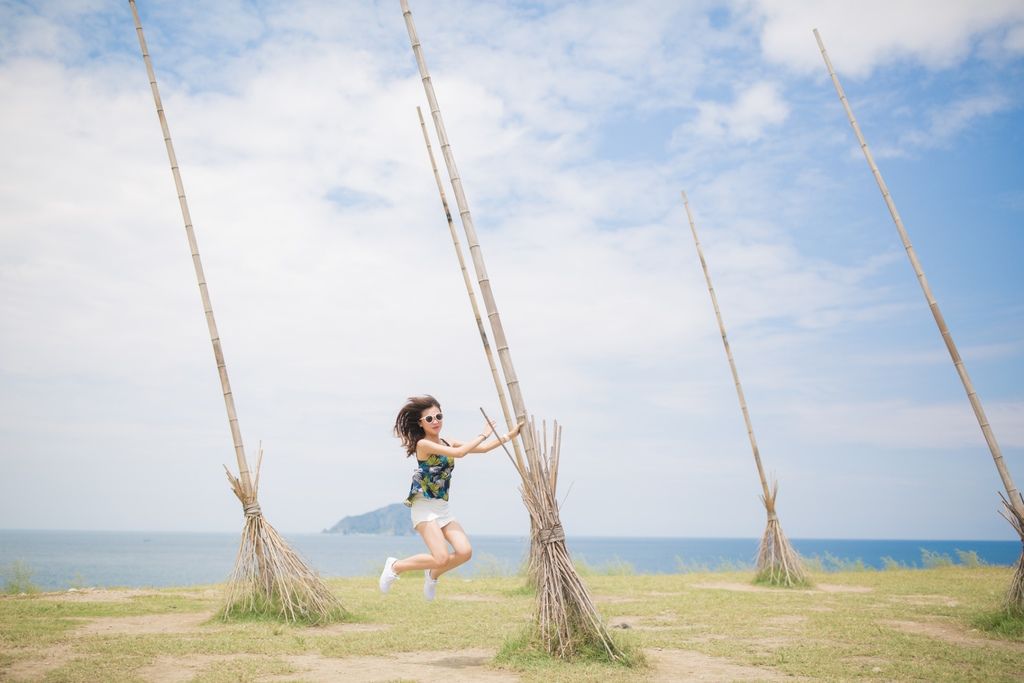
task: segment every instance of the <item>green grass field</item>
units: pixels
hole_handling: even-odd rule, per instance
[[[353,615],[347,622],[323,627],[298,627],[265,620],[221,622],[210,619],[220,600],[220,586],[157,590],[96,590],[0,597],[0,680],[91,681],[474,681],[771,680],[788,677],[835,680],[1024,681],[1024,620],[998,619],[999,604],[1010,577],[1009,568],[952,566],[928,569],[816,573],[812,589],[786,590],[752,586],[752,572],[689,573],[674,575],[588,575],[585,580],[615,637],[643,651],[647,664],[633,669],[591,661],[558,662],[516,646],[531,618],[533,598],[519,577],[443,578],[436,603],[425,603],[415,576],[403,577],[387,597],[377,593],[375,577],[332,579],[329,584]]]

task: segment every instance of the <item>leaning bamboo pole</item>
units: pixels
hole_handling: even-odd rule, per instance
[[[221,385],[239,473],[237,478],[225,467],[231,488],[242,503],[245,516],[245,525],[234,571],[228,585],[227,596],[221,614],[225,617],[238,612],[253,612],[276,613],[291,621],[303,620],[317,623],[331,619],[344,611],[340,604],[314,571],[307,566],[263,516],[257,499],[262,449],[260,449],[254,481],[247,462],[222,347],[177,159],[135,0],[129,0],[140,46],[164,139],[178,198]]]
[[[931,289],[888,188],[875,162],[827,53],[819,31],[814,28],[813,33],[838,96],[891,216],[934,319],[964,388],[1007,494],[1002,500],[1004,514],[1014,527],[1024,547],[1024,525],[1014,523],[1014,520],[1024,520],[1024,497],[1016,487],[1004,460],[1001,450],[967,370]],[[1024,548],[1018,561],[1014,584],[1009,591],[1006,606],[1010,610],[1024,615]]]
[[[522,394],[519,380],[513,364],[507,339],[496,303],[472,216],[439,107],[407,0],[400,0],[411,45],[431,112],[433,122],[465,233],[475,273],[515,416],[514,420],[505,419],[509,430],[518,423],[528,423],[529,415]],[[531,541],[527,569],[529,584],[536,585],[536,566],[540,553],[536,529],[531,527]],[[528,458],[536,455],[531,430],[522,430],[519,435]]]
[[[514,424],[504,386],[495,360],[486,329],[483,323],[472,282],[466,264],[457,229],[454,224],[447,199],[421,109],[418,105],[416,110],[432,170],[461,272],[488,364],[506,423]],[[523,469],[524,464],[519,441],[513,438],[512,443],[518,468]]]
[[[552,454],[546,442],[540,442],[540,437],[528,415],[484,262],[482,252],[440,111],[407,0],[400,1],[412,49],[424,88],[469,247],[475,272],[517,422],[525,424],[519,433],[525,453],[525,468],[517,467],[522,481],[521,492],[531,520],[531,543],[530,558],[531,576],[537,589],[535,620],[541,645],[551,655],[569,659],[595,646],[615,659],[624,658],[624,653],[610,637],[584,584],[570,561],[555,494],[556,476],[550,469],[560,461],[558,453]],[[555,441],[560,446],[562,436],[558,428]]]
[[[763,467],[749,412],[727,335],[720,309],[707,264],[697,233],[694,220],[685,190],[681,194],[697,252],[707,285],[734,383],[763,492],[761,498],[767,511],[767,525],[759,547],[756,567],[758,580],[772,584],[790,586],[807,584],[808,577],[797,554],[784,534],[775,507],[778,487],[775,481],[770,488]]]
[[[506,421],[509,429],[519,422],[527,423],[529,418],[523,398],[518,378],[513,365],[506,336],[497,307],[473,220],[465,195],[461,179],[449,141],[413,21],[407,0],[400,0],[407,29],[430,109],[442,153],[453,189],[462,224],[465,231],[472,261],[504,376],[515,414],[515,421]],[[533,451],[532,435],[526,429],[519,435],[527,452]]]

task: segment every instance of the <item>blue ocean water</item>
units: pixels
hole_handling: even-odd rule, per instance
[[[233,567],[240,536],[232,533],[0,530],[0,589],[15,562],[32,572],[31,582],[48,591],[72,586],[105,587],[182,586],[223,582]],[[671,573],[681,571],[752,566],[759,539],[571,537],[566,542],[575,559],[599,570],[627,565],[637,573]],[[820,558],[825,569],[860,560],[866,566],[882,569],[887,558],[908,566],[923,566],[923,551],[958,561],[958,551],[973,552],[986,564],[1012,565],[1021,553],[1020,543],[1008,541],[790,539],[796,549],[804,558]],[[388,554],[400,557],[424,551],[419,537],[293,533],[284,535],[291,545],[324,577],[374,575]],[[529,544],[526,537],[473,535],[474,559],[458,572],[465,576],[514,573],[522,563]]]

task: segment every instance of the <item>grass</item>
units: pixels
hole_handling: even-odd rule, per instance
[[[600,642],[589,643],[583,646],[577,656],[566,662],[547,654],[542,645],[536,628],[528,626],[506,638],[493,662],[500,667],[528,673],[535,673],[547,678],[562,680],[572,676],[580,677],[584,671],[599,674],[602,680],[618,676],[629,676],[634,669],[638,674],[648,668],[647,660],[636,638],[626,634],[612,634],[613,640],[623,654],[623,659],[613,660]]]
[[[533,597],[519,576],[445,577],[436,603],[424,603],[416,578],[402,576],[388,596],[380,596],[373,577],[330,579],[328,584],[352,614],[344,623],[326,627],[293,626],[273,620],[221,621],[213,617],[221,602],[220,586],[127,592],[119,600],[103,600],[103,591],[0,596],[0,680],[127,681],[154,678],[152,666],[185,667],[181,680],[218,681],[302,680],[308,665],[343,667],[357,658],[379,658],[383,668],[378,680],[416,680],[416,669],[388,669],[431,652],[452,661],[429,666],[434,675],[467,678],[487,668],[515,671],[524,681],[599,681],[671,680],[672,656],[689,657],[700,666],[746,667],[749,677],[784,675],[835,680],[1018,680],[1024,655],[1024,619],[1007,617],[1000,609],[1011,569],[962,563],[925,569],[813,573],[814,589],[755,589],[752,572],[691,572],[667,575],[629,574],[620,565],[585,579],[616,640],[636,656],[632,667],[603,660],[597,651],[567,663],[539,652],[530,631]],[[442,666],[465,667],[469,652],[475,669],[446,670]],[[179,619],[184,626],[158,629]],[[730,672],[718,678],[742,677]]]
[[[30,566],[22,560],[16,560],[1,569],[0,572],[4,580],[4,584],[2,592],[6,594],[30,594],[40,592],[40,588],[31,581],[32,577],[34,573]]]
[[[784,583],[782,578],[779,577],[777,571],[766,570],[755,574],[753,584],[764,587],[801,589],[812,586],[812,581],[809,577],[802,580],[795,580],[788,585]]]
[[[1008,614],[1006,610],[983,613],[976,616],[971,622],[978,628],[1009,639],[1024,640],[1024,615],[1018,615]]]

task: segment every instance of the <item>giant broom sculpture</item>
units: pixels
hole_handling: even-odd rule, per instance
[[[183,185],[166,118],[135,1],[129,0],[174,180],[220,379],[239,472],[237,477],[225,468],[232,489],[243,505],[245,524],[234,570],[228,584],[225,603],[219,614],[224,618],[237,614],[261,614],[276,615],[290,621],[322,623],[343,615],[345,610],[315,572],[311,570],[263,516],[257,499],[262,450],[260,448],[254,477],[249,471],[224,358]]]
[[[1006,491],[1006,496],[999,492],[1002,503],[1001,513],[1010,523],[1024,544],[1024,497],[1015,486],[985,412],[950,332],[933,294],[887,186],[874,160],[831,63],[818,30],[814,28],[813,32],[829,74],[848,119],[893,220],[912,267],[964,388]],[[1012,614],[1024,617],[1024,546],[1015,567],[1015,572],[1005,599],[1005,609]]]
[[[555,496],[562,428],[555,426],[552,444],[548,444],[546,432],[542,436],[528,416],[490,284],[475,228],[413,21],[407,0],[401,0],[403,15],[460,215],[477,279],[515,416],[515,423],[506,418],[510,428],[521,421],[526,426],[519,432],[526,458],[509,456],[521,477],[523,499],[531,518],[531,561],[537,584],[536,621],[542,646],[549,654],[563,658],[571,658],[596,645],[614,659],[623,658],[624,654],[611,638],[599,615],[586,587],[573,566],[566,545]]]
[[[696,248],[708,288],[741,408],[762,488],[762,498],[767,514],[767,525],[759,547],[756,567],[757,580],[776,585],[792,586],[808,584],[808,578],[797,553],[792,548],[781,527],[775,508],[778,489],[777,481],[773,482],[770,488],[764,471],[745,398],[731,350],[717,299],[703,251],[700,244],[686,193],[682,192],[682,197]]]

